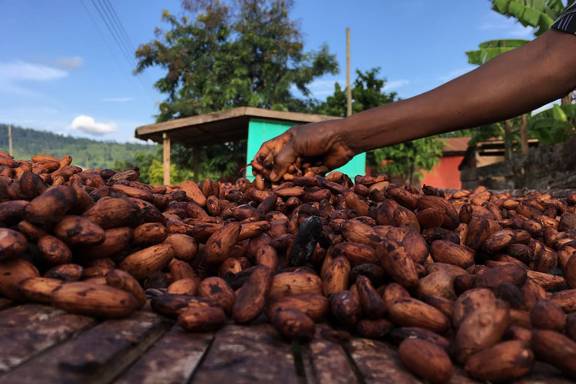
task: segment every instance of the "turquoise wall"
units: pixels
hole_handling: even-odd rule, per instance
[[[247,155],[247,162],[251,162],[263,143],[283,133],[295,124],[294,123],[256,119],[250,119],[248,130]],[[364,175],[366,166],[366,154],[363,153],[356,156],[344,166],[338,169],[352,178],[357,175]],[[253,179],[251,166],[248,166],[246,172],[247,177],[251,180]]]

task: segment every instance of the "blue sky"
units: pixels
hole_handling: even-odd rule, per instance
[[[152,122],[158,103],[164,97],[152,87],[161,72],[152,69],[139,76],[133,76],[134,59],[124,56],[107,30],[94,5],[99,0],[0,0],[0,121],[69,135],[119,141],[133,141],[134,127]],[[531,31],[491,11],[489,0],[295,0],[293,17],[299,21],[304,37],[306,49],[315,49],[325,42],[337,56],[341,69],[341,74],[320,79],[310,86],[315,96],[321,99],[332,92],[334,81],[344,80],[345,56],[345,28],[350,26],[352,34],[352,67],[362,69],[381,67],[381,72],[389,81],[389,89],[406,98],[428,90],[471,69],[466,60],[465,51],[475,48],[482,41],[498,38],[531,38]],[[154,28],[161,25],[160,16],[164,8],[175,14],[180,13],[180,0],[110,0],[134,47],[154,38]]]

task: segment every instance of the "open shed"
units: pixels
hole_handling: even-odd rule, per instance
[[[212,113],[177,119],[155,124],[146,125],[136,128],[135,137],[144,140],[149,140],[163,144],[163,160],[164,184],[170,184],[170,151],[171,143],[178,143],[190,147],[196,147],[234,141],[247,140],[246,158],[248,163],[253,158],[262,144],[266,141],[284,132],[294,125],[339,119],[339,117],[302,113],[276,111],[250,107],[241,107],[233,109]],[[365,174],[366,154],[360,154],[339,170],[351,176]],[[247,177],[252,178],[251,166],[246,169]]]

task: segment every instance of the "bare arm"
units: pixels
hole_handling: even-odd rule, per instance
[[[473,127],[517,116],[563,96],[576,88],[576,37],[555,31],[549,31],[539,38],[523,47],[502,55],[473,71],[431,91],[408,100],[363,112],[342,121],[340,129],[345,140],[356,153],[387,145],[444,132]]]
[[[576,37],[565,33],[550,31],[525,46],[502,55],[473,71],[424,94],[403,101],[362,112],[345,119],[305,125],[293,128],[284,134],[264,144],[253,161],[254,168],[276,182],[299,157],[322,157],[328,167],[333,168],[345,164],[355,153],[449,131],[469,128],[517,116],[561,97],[576,88]]]

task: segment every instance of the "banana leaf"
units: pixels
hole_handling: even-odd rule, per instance
[[[494,10],[506,16],[515,18],[524,26],[536,28],[535,34],[538,36],[550,29],[554,22],[565,8],[565,3],[561,0],[492,0],[492,6]],[[570,5],[575,2],[573,0],[566,2]]]
[[[470,51],[466,52],[469,64],[478,65],[482,65],[500,55],[507,52],[520,47],[529,42],[527,40],[511,39],[504,39],[502,40],[492,40],[480,44],[478,50]]]

